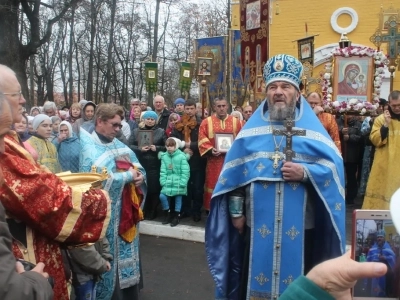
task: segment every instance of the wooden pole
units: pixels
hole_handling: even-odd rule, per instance
[[[394,91],[393,90],[394,74],[396,69],[396,65],[391,63],[391,64],[388,69],[389,69],[390,75],[390,92]]]
[[[204,77],[203,75],[203,80],[201,80],[202,92],[202,119],[204,119],[204,112],[206,100],[206,95],[207,97],[206,90],[207,82],[204,78]]]

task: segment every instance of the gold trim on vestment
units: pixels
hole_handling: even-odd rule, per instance
[[[56,241],[63,242],[71,235],[72,231],[76,224],[82,212],[81,206],[82,200],[82,190],[79,188],[71,188],[71,194],[72,206],[73,206],[67,217],[59,234],[55,239]]]

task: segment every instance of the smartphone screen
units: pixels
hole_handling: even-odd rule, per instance
[[[390,211],[355,210],[353,217],[353,246],[352,244],[353,258],[359,262],[381,262],[387,265],[388,271],[386,275],[378,278],[367,278],[358,280],[353,290],[353,297],[358,300],[367,299],[399,299],[395,297],[398,286],[395,282],[394,274],[398,261],[400,245],[400,238],[391,219]]]

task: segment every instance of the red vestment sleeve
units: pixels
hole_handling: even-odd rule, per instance
[[[92,189],[84,193],[77,189],[70,187],[54,174],[49,172],[46,168],[42,168],[31,159],[28,152],[15,141],[10,135],[5,138],[6,146],[5,153],[0,156],[0,162],[1,170],[4,176],[4,182],[0,188],[0,194],[1,200],[7,212],[11,217],[23,221],[30,227],[51,239],[60,242],[71,244],[89,243],[94,242],[103,237],[109,222],[110,214],[110,203],[107,191]]]

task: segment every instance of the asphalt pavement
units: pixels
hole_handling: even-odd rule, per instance
[[[145,235],[140,234],[140,245],[144,287],[141,291],[140,296],[140,300],[209,300],[213,299],[214,291],[214,284],[207,265],[204,246],[204,243],[193,242],[181,240]]]

